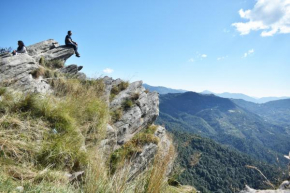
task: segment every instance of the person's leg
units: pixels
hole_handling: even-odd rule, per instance
[[[78,49],[78,47],[76,45],[72,44],[68,44],[65,46],[72,47],[74,49],[76,56],[79,56]]]

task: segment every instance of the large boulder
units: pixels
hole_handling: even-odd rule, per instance
[[[83,67],[84,66],[79,66],[75,64],[71,64],[71,65],[66,66],[58,71],[62,72],[60,73],[64,73],[68,75],[69,75],[70,78],[76,78],[82,80],[86,80],[86,75],[84,73],[80,72],[79,72]]]
[[[32,57],[37,61],[39,61],[40,58],[43,57],[47,60],[61,60],[65,61],[69,58],[74,54],[74,52],[73,48],[67,47],[63,45],[61,47],[55,40],[51,39],[44,41],[32,45],[27,47],[28,54]]]
[[[50,39],[27,47],[28,54],[19,54],[14,56],[9,53],[3,54],[0,55],[0,83],[13,87],[25,92],[33,92],[46,93],[50,91],[50,86],[42,77],[34,78],[32,77],[31,73],[40,67],[39,62],[39,58],[43,57],[47,60],[61,60],[65,61],[74,54],[74,49],[63,46],[61,46],[54,40]]]
[[[39,68],[38,62],[35,61],[32,57],[27,54],[19,54],[15,56],[3,57],[3,59],[0,55],[0,83],[13,87],[25,92],[39,92],[43,93],[48,91],[50,87],[46,82],[44,82],[42,78],[36,79],[32,78],[31,72]]]

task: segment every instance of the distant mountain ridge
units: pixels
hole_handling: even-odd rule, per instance
[[[290,134],[290,128],[269,121],[265,121],[264,118],[245,108],[241,107],[229,99],[218,97],[214,95],[204,95],[192,92],[183,93],[160,95],[160,115],[157,122],[166,126],[166,128],[172,128],[210,138],[220,143],[227,145],[252,156],[257,159],[267,161],[268,163],[277,164],[277,156],[281,162],[286,162],[283,157],[283,154],[288,153],[290,148],[290,144],[289,140]]]
[[[224,98],[235,99],[241,99],[250,102],[262,104],[262,103],[266,103],[272,101],[287,99],[290,97],[263,97],[261,98],[253,97],[240,93],[231,93],[227,92],[221,93],[214,93],[210,91],[206,90],[206,91],[201,92],[201,94],[213,94],[220,97]]]
[[[290,99],[286,99],[268,102],[267,103],[259,104],[254,103],[239,99],[232,99],[232,101],[241,107],[249,111],[258,115],[264,119],[265,121],[269,121],[279,125],[283,125],[285,127],[289,127],[290,129],[290,124],[289,119],[290,121]]]
[[[231,93],[227,92],[221,93],[214,93],[208,90],[206,90],[200,93],[201,94],[206,94],[204,95],[212,94],[223,98],[236,99],[241,99],[246,101],[260,104],[262,103],[266,103],[272,101],[287,99],[289,99],[290,97],[263,97],[261,98],[253,97],[240,93]],[[147,84],[143,84],[144,87],[148,90],[152,92],[155,91],[159,93],[160,94],[179,93],[183,93],[188,92],[187,90],[177,89],[173,89],[161,86],[151,86]]]
[[[152,92],[155,91],[159,93],[160,94],[176,93],[183,93],[188,92],[188,91],[180,89],[174,89],[161,86],[151,86],[147,84],[144,83],[143,86],[148,90]]]
[[[280,177],[288,161],[282,156],[289,153],[290,145],[290,128],[286,124],[288,116],[290,116],[290,99],[269,102],[264,104],[258,104],[242,100],[222,98],[211,94],[201,94],[193,92],[188,92],[184,93],[175,93],[160,95],[160,115],[155,123],[165,126],[169,132],[171,132],[178,149],[177,163],[185,170],[179,175],[178,180],[183,184],[188,184],[193,185],[202,192],[207,193],[211,192],[216,193],[222,192],[227,193],[232,193],[240,191],[244,186],[244,184],[255,183],[251,187],[258,189],[268,188],[263,182],[263,178],[244,166],[249,165],[263,169],[263,173],[279,183],[279,179],[285,179],[285,177]]]

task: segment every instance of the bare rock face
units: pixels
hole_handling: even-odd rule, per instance
[[[0,55],[0,83],[5,84],[18,89],[25,92],[32,92],[45,93],[50,91],[50,87],[41,77],[34,79],[30,73],[39,68],[39,60],[42,56],[47,60],[55,60],[57,59],[65,61],[72,55],[74,54],[74,50],[63,46],[59,46],[57,42],[53,40],[47,40],[27,47],[28,54],[20,54],[13,56],[9,53]]]
[[[121,118],[117,122],[112,125],[117,131],[117,144],[121,145],[128,141],[137,133],[141,130],[149,126],[155,121],[159,114],[159,100],[158,93],[155,92],[151,93],[145,93],[145,89],[142,85],[142,81],[138,81],[130,84],[128,88],[122,91],[114,98],[110,104],[111,111],[114,111],[118,109],[122,108],[123,104],[126,100],[130,100],[134,103],[132,107],[125,109]],[[138,98],[134,98],[134,95],[138,96]]]
[[[38,92],[42,93],[47,92],[50,88],[50,86],[40,78],[38,79],[33,79],[32,75],[30,73],[35,70],[39,68],[39,66],[37,62],[30,56],[26,54],[19,54],[15,56],[4,57],[6,58],[0,58],[0,83],[8,85],[21,90],[25,92]]]
[[[107,124],[106,133],[106,139],[102,140],[100,146],[103,150],[105,157],[107,157],[108,158],[111,152],[112,152],[116,149],[117,145],[117,133],[116,131],[111,125]]]
[[[84,67],[82,66],[77,66],[76,64],[72,64],[67,66],[66,66],[63,68],[59,70],[62,73],[68,74],[71,78],[76,78],[82,80],[86,80],[86,75],[84,73],[78,72]]]
[[[130,84],[123,90],[116,95],[112,97],[111,93],[114,87],[118,87],[123,81],[119,79],[114,80],[109,77],[104,77],[103,81],[106,87],[105,92],[105,99],[108,103],[111,112],[118,111],[118,110],[122,112],[118,120],[112,123],[107,129],[107,135],[106,139],[102,141],[101,145],[105,150],[107,156],[115,150],[122,147],[123,144],[129,141],[137,134],[151,125],[155,121],[159,114],[159,98],[158,93],[154,92],[153,93],[147,92],[145,88],[142,85],[142,81],[137,81]],[[136,155],[133,156],[130,161],[130,167],[128,177],[129,181],[134,179],[142,172],[151,165],[157,154],[159,159],[166,157],[171,154],[170,149],[173,147],[172,140],[167,136],[165,128],[158,126],[154,134],[159,140],[159,144],[151,143],[147,144],[142,147],[142,151]],[[169,156],[168,168],[166,168],[166,174],[168,175],[172,169],[174,158]],[[133,103],[128,108],[124,107],[124,103],[129,100]]]

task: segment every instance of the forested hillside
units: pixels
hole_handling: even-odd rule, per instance
[[[244,188],[246,183],[252,187],[261,189],[270,187],[264,181],[266,180],[256,170],[246,167],[247,165],[259,168],[269,179],[273,184],[278,183],[279,180],[284,179],[281,175],[282,171],[278,168],[252,159],[248,156],[220,145],[212,140],[204,138],[199,136],[186,133],[175,130],[171,130],[178,147],[178,151],[179,155],[177,160],[183,170],[178,179],[182,184],[189,184],[194,186],[203,193],[212,192],[217,192],[229,193],[236,192]]]
[[[282,125],[287,128],[289,128],[286,132],[290,133],[290,99],[285,99],[283,100],[273,101],[266,103],[262,104],[258,104],[249,102],[242,100],[231,100],[235,103],[241,107],[262,117],[265,121],[269,121],[278,125]]]
[[[168,128],[172,128],[192,133],[211,138],[220,143],[227,145],[258,159],[274,164],[283,165],[287,163],[285,159],[283,159],[283,155],[288,153],[290,148],[289,133],[288,128],[281,125],[274,124],[265,120],[259,116],[245,109],[240,107],[229,99],[222,98],[211,95],[203,95],[191,92],[188,92],[183,94],[173,94],[161,95],[161,101],[160,108],[161,114],[158,120],[158,123],[163,124]]]

